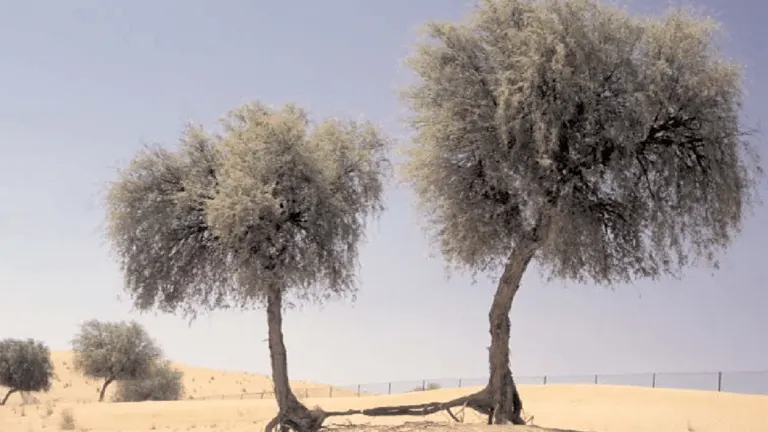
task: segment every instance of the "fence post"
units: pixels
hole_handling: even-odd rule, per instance
[[[594,379],[594,384],[598,384],[598,376],[596,373]]]
[[[422,383],[422,391],[426,391],[426,380],[423,380]]]
[[[392,395],[391,394],[392,390],[392,384],[390,381],[388,384],[388,394]]]
[[[652,373],[652,388],[655,388],[656,386],[656,372]]]
[[[461,388],[462,386],[462,380],[463,379],[459,378],[458,383],[458,388]]]
[[[548,380],[547,375],[544,375],[543,378],[543,384],[546,385]]]
[[[722,388],[722,374],[724,374],[720,371],[718,372],[718,376],[717,391],[720,392],[721,392]]]
[[[333,396],[333,386],[329,386],[329,398],[332,398]]]
[[[309,388],[306,388],[305,391],[305,397],[308,398],[309,398]]]
[[[361,385],[359,384],[358,383],[357,390],[357,396],[360,397],[361,391],[360,392],[361,388],[360,390]]]

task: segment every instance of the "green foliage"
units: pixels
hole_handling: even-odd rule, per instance
[[[388,163],[385,152],[387,142],[372,124],[337,120],[311,124],[305,111],[291,104],[278,109],[255,103],[236,108],[224,117],[221,134],[210,133],[198,126],[188,126],[177,149],[149,148],[139,153],[110,186],[107,198],[108,237],[119,257],[125,277],[125,287],[139,309],[158,308],[165,311],[180,311],[193,316],[199,310],[262,305],[266,291],[276,288],[300,300],[320,300],[355,292],[354,273],[359,245],[368,216],[382,210],[383,177]]]
[[[72,341],[72,348],[74,352],[74,367],[86,376],[111,380],[120,380],[140,378],[148,373],[151,366],[162,357],[162,351],[150,337],[144,328],[136,322],[103,322],[96,320],[89,320],[81,325],[79,332]]]
[[[51,388],[53,373],[53,366],[50,356],[50,352],[47,346],[41,342],[30,339],[26,340],[6,339],[0,342],[0,385],[13,390],[26,392],[37,391],[47,391]]]
[[[741,67],[723,58],[716,45],[717,23],[683,9],[672,10],[662,17],[633,17],[621,9],[592,0],[482,0],[470,17],[460,23],[430,23],[426,28],[429,40],[419,45],[408,62],[419,78],[404,94],[413,112],[414,141],[403,173],[417,194],[436,242],[449,263],[475,271],[491,270],[505,264],[515,246],[535,247],[537,265],[553,277],[607,284],[667,274],[677,276],[685,266],[698,263],[716,264],[716,257],[739,232],[744,215],[755,197],[757,177],[762,173],[757,156],[739,120],[742,92]]]
[[[167,401],[180,400],[183,396],[184,391],[183,382],[183,372],[177,369],[173,368],[170,362],[164,361],[153,364],[146,376],[142,378],[134,380],[127,380],[118,382],[116,392],[114,396],[114,401],[121,402],[162,401]]]

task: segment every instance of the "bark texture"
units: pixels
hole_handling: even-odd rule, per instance
[[[292,430],[296,432],[311,432],[316,431],[321,427],[326,415],[320,411],[314,411],[310,410],[300,402],[291,389],[289,380],[287,362],[287,354],[282,331],[282,293],[277,289],[272,289],[268,294],[267,302],[268,336],[274,391],[279,410],[278,415],[267,424],[265,432],[274,432]]]
[[[524,424],[522,417],[522,402],[513,379],[509,364],[510,320],[509,315],[514,298],[519,288],[521,279],[536,250],[536,245],[532,243],[517,246],[511,253],[499,282],[489,314],[491,341],[489,353],[490,377],[487,389],[490,394],[492,405],[491,417],[488,423],[503,424],[510,422],[517,424]]]

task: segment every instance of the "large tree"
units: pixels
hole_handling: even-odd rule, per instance
[[[25,340],[13,339],[0,340],[0,385],[9,388],[0,401],[0,405],[5,405],[11,395],[17,392],[49,391],[52,385],[53,371],[53,364],[51,360],[49,348],[41,342],[30,339]]]
[[[90,320],[81,324],[80,329],[72,341],[72,346],[74,353],[74,366],[76,370],[91,378],[97,378],[103,380],[99,395],[99,403],[104,400],[106,390],[110,384],[116,381],[141,379],[148,375],[152,366],[163,357],[162,351],[141,325],[135,321],[125,322],[103,322],[96,320]]]
[[[658,17],[633,17],[623,10],[591,0],[482,0],[468,19],[459,23],[431,23],[427,25],[428,40],[420,44],[408,62],[418,78],[404,95],[413,112],[414,143],[405,166],[406,179],[416,191],[434,237],[448,263],[472,271],[501,275],[490,311],[490,378],[486,389],[462,401],[487,415],[497,423],[522,423],[521,403],[509,366],[510,309],[525,269],[533,262],[552,278],[605,285],[678,274],[690,265],[713,264],[738,233],[754,194],[759,165],[740,123],[741,68],[723,57],[716,46],[717,23],[678,8]]]
[[[337,120],[311,123],[305,111],[291,104],[278,109],[254,102],[231,111],[222,119],[220,133],[208,132],[199,126],[188,126],[177,149],[149,148],[139,153],[110,186],[107,201],[108,235],[120,259],[125,278],[125,287],[139,309],[157,308],[168,312],[179,311],[193,316],[201,311],[233,307],[246,308],[266,304],[268,336],[274,386],[280,413],[267,428],[290,427],[299,431],[318,429],[325,415],[308,409],[296,398],[289,385],[286,350],[282,331],[283,309],[288,301],[320,301],[354,292],[358,249],[369,216],[381,210],[384,175],[387,165],[386,140],[371,123]]]

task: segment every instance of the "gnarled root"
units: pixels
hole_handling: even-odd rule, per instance
[[[516,425],[523,425],[525,422],[522,417],[522,401],[512,376],[511,371],[507,370],[503,379],[504,385],[502,391],[505,392],[503,399],[505,406],[501,407],[497,405],[502,401],[497,399],[494,405],[493,412],[489,415],[488,424],[496,423],[499,424],[510,422]],[[484,390],[491,391],[490,385]],[[493,415],[497,412],[502,415]],[[496,421],[494,422],[494,416]]]
[[[488,417],[488,424],[494,423],[494,417],[497,424],[509,422],[518,425],[524,425],[525,421],[522,417],[522,402],[510,371],[508,375],[505,380],[507,384],[503,390],[507,393],[505,398],[506,404],[502,407],[498,406],[498,401],[494,400],[494,392],[490,384],[481,391],[446,402],[434,402],[422,404],[381,407],[362,410],[353,410],[336,413],[327,413],[331,415],[345,415],[360,414],[368,416],[402,416],[406,415],[425,416],[445,410],[454,421],[461,422],[452,412],[452,408],[470,408]]]
[[[445,402],[433,402],[421,404],[392,406],[385,406],[359,410],[335,411],[323,411],[319,409],[310,410],[300,403],[292,404],[289,409],[281,413],[269,422],[265,429],[266,432],[316,432],[321,428],[324,421],[329,417],[338,416],[361,415],[374,417],[383,416],[425,416],[437,413],[445,410],[454,421],[461,422],[451,410],[458,407],[470,408],[488,417],[488,424],[492,424],[495,417],[497,422],[508,422],[518,425],[526,424],[522,417],[522,402],[510,374],[506,382],[510,384],[503,390],[507,392],[506,399],[508,405],[500,408],[494,399],[492,389],[490,385],[478,392]],[[502,417],[498,418],[499,413]]]
[[[290,431],[299,432],[316,432],[321,428],[324,421],[328,416],[323,410],[311,410],[299,403],[291,406],[286,410],[281,412],[266,425],[265,432],[286,432]]]

